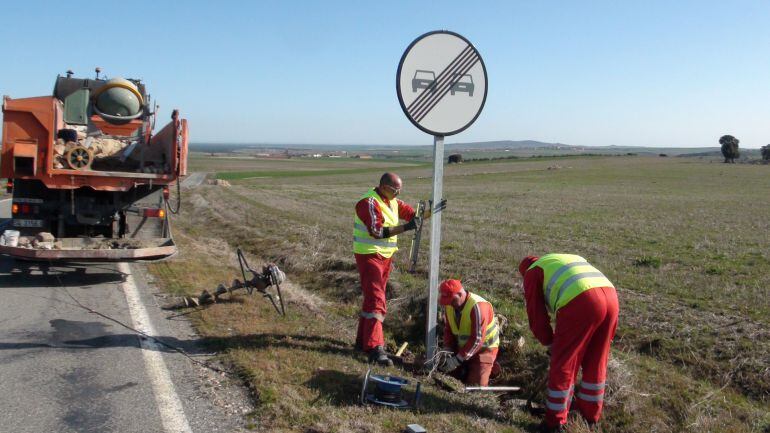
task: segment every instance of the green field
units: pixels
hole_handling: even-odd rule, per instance
[[[529,333],[516,265],[523,255],[565,251],[585,256],[617,285],[621,302],[621,318],[613,352],[602,432],[770,432],[770,223],[767,191],[770,166],[743,164],[720,164],[692,158],[614,157],[527,158],[446,166],[444,191],[449,204],[443,218],[441,278],[456,277],[488,299],[508,318],[501,357],[506,371],[497,383],[524,386],[520,399],[503,401],[447,392],[424,377],[396,368],[396,374],[426,381],[426,403],[419,413],[373,409],[355,405],[366,363],[352,348],[360,296],[350,240],[353,205],[386,169],[398,172],[404,180],[402,199],[412,203],[430,196],[432,168],[421,162],[226,159],[197,156],[190,163],[191,170],[211,172],[234,183],[231,187],[206,186],[184,191],[184,209],[173,221],[182,251],[178,259],[150,267],[170,291],[193,293],[234,278],[234,246],[242,246],[257,262],[274,261],[288,274],[289,317],[278,320],[265,301],[252,296],[191,313],[205,340],[232,362],[253,388],[259,405],[251,420],[256,430],[304,432],[397,432],[412,421],[438,432],[495,431],[535,431],[539,418],[522,409],[522,399],[542,395],[545,354]],[[403,237],[389,291],[388,340],[393,347],[407,340],[415,357],[422,351],[427,270],[424,260],[416,276],[405,273],[408,239]],[[523,350],[513,344],[521,335],[527,340]],[[571,432],[587,431],[577,422],[570,425]]]

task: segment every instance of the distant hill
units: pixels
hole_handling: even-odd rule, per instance
[[[531,140],[514,141],[510,140],[504,140],[502,141],[472,142],[466,143],[453,143],[445,145],[447,149],[472,149],[476,150],[483,149],[487,149],[491,150],[496,149],[536,149],[540,148],[565,149],[575,148],[575,146],[571,146],[563,143],[550,143]]]
[[[446,143],[447,153],[460,153],[471,158],[484,158],[506,156],[526,157],[533,156],[582,155],[624,155],[629,154],[655,156],[659,155],[714,158],[721,158],[721,151],[719,147],[701,147],[695,148],[667,147],[619,146],[578,146],[561,143],[551,143],[532,140],[500,140],[494,141],[455,143]],[[245,144],[190,143],[191,151],[218,153],[241,153],[259,150],[264,151],[280,152],[284,151],[294,154],[312,151],[322,153],[337,152],[352,153],[364,153],[380,157],[406,157],[431,158],[433,145],[381,145],[371,144],[351,145],[329,144],[267,144],[261,143]],[[758,149],[741,149],[741,158],[758,158],[760,154]]]
[[[464,143],[453,143],[446,146],[450,150],[459,152],[464,150],[481,151],[491,151],[508,150],[520,153],[530,149],[530,153],[542,152],[549,154],[605,154],[612,155],[625,154],[654,155],[665,154],[671,156],[721,156],[721,151],[719,147],[701,147],[695,148],[671,147],[619,146],[615,145],[605,146],[577,146],[561,143],[550,143],[531,140],[514,141],[509,140],[501,141],[474,142]],[[755,149],[741,149],[741,153],[746,152],[747,156],[755,154]]]

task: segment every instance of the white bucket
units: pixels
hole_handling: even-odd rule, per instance
[[[7,246],[14,247],[18,246],[19,235],[20,237],[20,232],[16,230],[5,230],[0,240],[0,244]]]

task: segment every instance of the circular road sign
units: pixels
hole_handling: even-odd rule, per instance
[[[404,53],[399,63],[396,86],[399,102],[405,114],[416,127],[432,135],[447,136],[459,133],[469,127],[478,117],[484,106],[487,94],[487,75],[484,63],[479,53],[467,39],[457,33],[441,30],[424,34],[411,43]]]

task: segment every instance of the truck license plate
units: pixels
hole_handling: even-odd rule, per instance
[[[43,226],[43,220],[20,219],[14,219],[12,224],[16,227],[31,227],[42,228]]]

